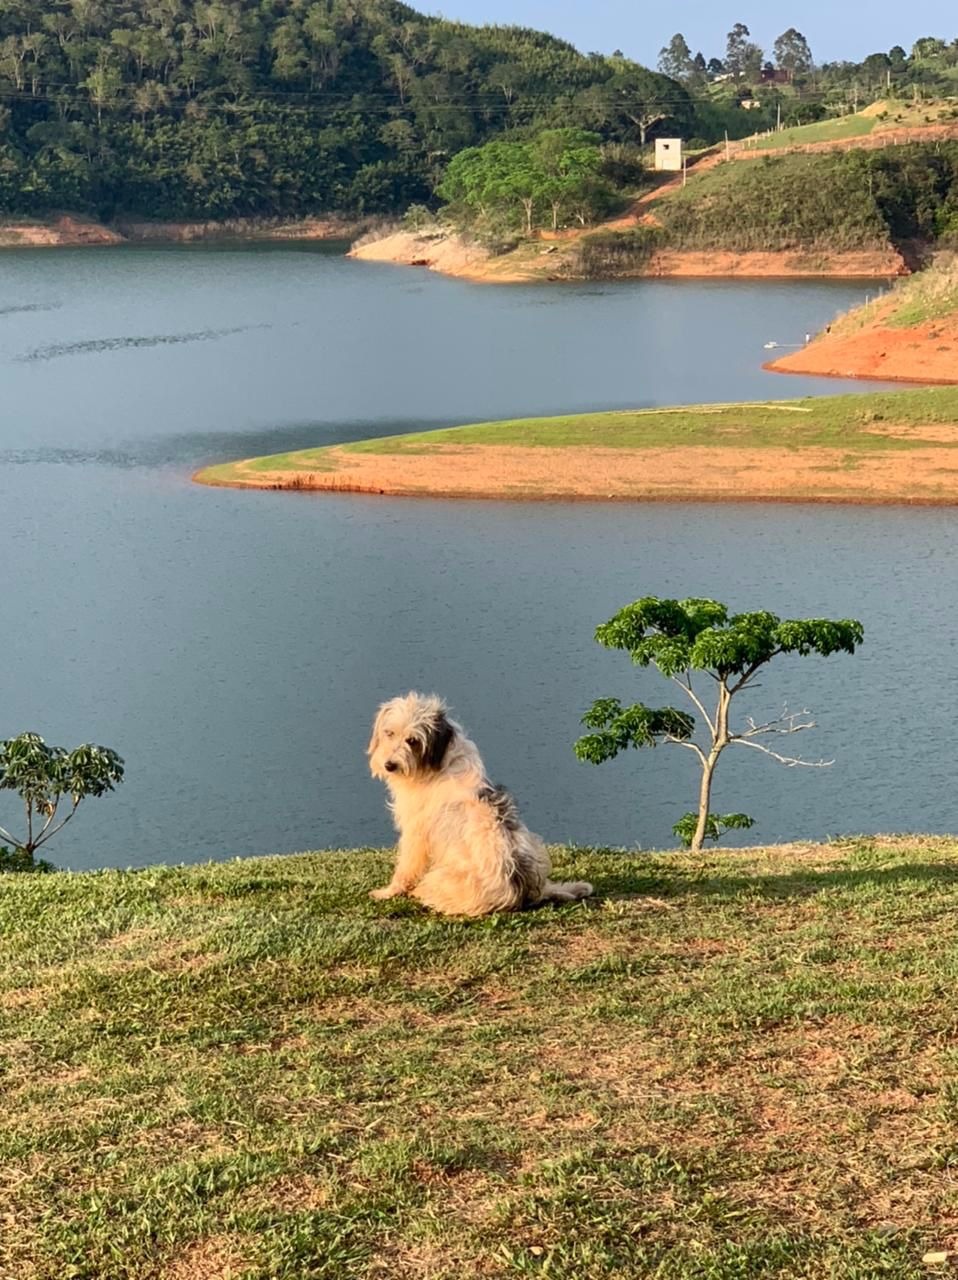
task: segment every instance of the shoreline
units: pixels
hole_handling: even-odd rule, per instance
[[[565,417],[508,421],[382,438],[208,466],[194,473],[193,481],[215,487],[427,498],[538,501],[615,501],[693,503],[820,503],[860,505],[958,505],[958,392],[944,387],[870,394],[575,415]]]
[[[827,253],[803,250],[735,252],[661,249],[653,253],[640,267],[594,278],[563,271],[564,258],[562,249],[579,243],[581,236],[557,240],[546,235],[541,239],[524,242],[508,253],[496,256],[487,249],[457,234],[420,234],[399,229],[356,241],[346,255],[359,260],[425,268],[447,276],[483,284],[607,282],[611,280],[671,278],[772,280],[803,279],[892,279],[909,273],[903,256],[895,249]]]
[[[78,247],[97,247],[126,244],[220,242],[266,242],[351,241],[369,231],[373,219],[348,218],[338,215],[310,215],[299,218],[275,218],[255,217],[218,220],[151,220],[135,218],[120,218],[109,224],[81,215],[63,214],[46,217],[0,220],[0,249]]]
[[[826,495],[787,495],[755,492],[721,495],[695,490],[636,496],[627,494],[534,493],[530,492],[510,493],[496,490],[463,492],[458,490],[383,488],[372,485],[351,485],[283,483],[255,484],[247,482],[202,479],[202,469],[191,476],[191,480],[206,487],[263,492],[279,492],[420,500],[555,504],[632,504],[717,506],[748,505],[887,507],[906,507],[943,508],[958,507],[958,490],[950,497],[901,496],[897,497]]]

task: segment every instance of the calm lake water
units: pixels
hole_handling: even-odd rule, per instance
[[[115,795],[87,804],[48,855],[69,867],[121,866],[392,841],[380,786],[367,777],[364,755],[370,717],[380,699],[415,686],[443,692],[481,747],[494,777],[514,789],[530,824],[552,840],[651,846],[671,843],[670,826],[696,793],[689,753],[659,749],[594,769],[571,754],[581,712],[599,694],[671,701],[669,686],[592,643],[593,626],[638,594],[711,594],[738,607],[862,618],[869,638],[859,658],[782,662],[745,710],[760,715],[782,703],[814,710],[820,727],[800,740],[807,756],[836,758],[830,770],[786,770],[751,753],[722,760],[715,805],[756,814],[755,842],[857,831],[958,829],[949,734],[958,693],[955,513],[945,510],[457,503],[205,490],[188,479],[203,462],[421,427],[535,413],[840,391],[842,384],[761,373],[764,341],[795,342],[877,287],[864,284],[640,282],[602,286],[485,288],[296,247],[269,250],[189,248],[15,252],[0,256],[0,492],[4,650],[0,735],[32,728],[65,745],[91,739],[116,747],[127,760],[128,780]],[[16,809],[4,795],[0,817],[15,822]]]

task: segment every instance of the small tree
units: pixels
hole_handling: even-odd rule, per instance
[[[636,666],[652,666],[679,686],[701,716],[709,734],[705,746],[693,741],[697,723],[691,713],[671,707],[653,709],[640,703],[624,708],[616,698],[598,699],[582,719],[593,732],[579,739],[574,747],[579,758],[598,765],[630,747],[655,747],[659,742],[681,745],[694,753],[702,766],[698,810],[683,816],[672,830],[694,851],[699,851],[706,838],[717,840],[726,829],[749,827],[754,820],[743,814],[716,815],[710,812],[711,789],[717,763],[726,746],[739,745],[755,749],[786,765],[820,767],[831,762],[809,762],[780,753],[759,739],[777,735],[790,735],[815,726],[807,712],[788,713],[760,725],[748,717],[744,731],[734,733],[730,725],[730,703],[774,657],[785,654],[826,656],[839,652],[853,653],[864,637],[859,621],[818,619],[784,620],[767,611],[729,615],[725,605],[708,599],[691,598],[682,601],[645,597],[621,609],[612,619],[596,628],[595,639],[606,647],[628,651]],[[711,714],[692,683],[693,673],[703,673],[714,683],[716,698]]]
[[[26,835],[19,839],[0,826],[0,839],[10,842],[14,851],[0,861],[0,869],[31,869],[35,865],[35,853],[71,820],[83,800],[89,796],[99,796],[113,790],[123,779],[124,768],[122,759],[111,749],[85,743],[68,752],[64,748],[48,746],[36,733],[25,733],[0,742],[0,790],[15,791],[25,805]],[[63,797],[69,797],[70,810],[56,821]]]

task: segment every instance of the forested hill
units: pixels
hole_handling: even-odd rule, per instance
[[[107,218],[126,213],[168,218],[288,215],[318,211],[387,212],[430,198],[451,155],[506,131],[581,124],[614,139],[691,119],[689,96],[679,83],[621,59],[581,54],[565,42],[538,32],[513,27],[471,27],[425,16],[390,0],[7,0],[0,6],[0,213],[33,215],[62,210],[86,211]]]

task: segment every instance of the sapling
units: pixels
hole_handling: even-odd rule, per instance
[[[828,656],[837,653],[853,653],[863,640],[863,627],[858,621],[821,619],[783,620],[767,611],[729,615],[726,605],[707,599],[661,599],[649,596],[628,605],[596,630],[595,637],[602,646],[627,651],[636,665],[655,668],[680,688],[702,719],[708,737],[702,744],[694,740],[697,727],[694,714],[672,707],[653,709],[640,702],[624,708],[617,698],[598,699],[582,719],[592,731],[574,744],[578,758],[598,765],[628,748],[653,747],[660,743],[675,744],[694,752],[701,766],[698,808],[680,818],[672,830],[689,849],[699,852],[705,839],[717,840],[727,830],[749,828],[754,820],[744,813],[714,814],[709,809],[717,761],[728,746],[743,746],[763,753],[788,766],[824,767],[833,761],[809,761],[775,750],[766,739],[787,736],[815,727],[807,711],[788,713],[759,724],[749,717],[737,733],[730,724],[731,700],[753,684],[756,676],[776,657],[787,654]],[[702,673],[714,685],[714,702],[692,684],[693,673]]]

